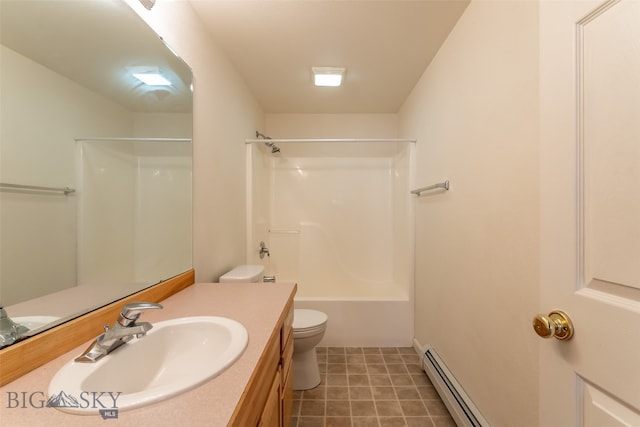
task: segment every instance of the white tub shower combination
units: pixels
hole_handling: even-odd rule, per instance
[[[278,281],[295,281],[298,285],[295,307],[322,310],[329,316],[325,337],[320,345],[337,346],[411,346],[413,335],[413,225],[410,191],[414,143],[402,140],[272,140],[281,150],[275,154],[264,143],[247,141],[248,182],[248,262],[265,264],[267,274],[276,276]],[[270,256],[259,257],[259,243],[264,241]]]
[[[92,285],[122,283],[142,284],[154,283],[189,269],[191,265],[191,171],[192,156],[191,140],[179,138],[85,138],[76,140],[80,151],[80,182],[78,188],[80,199],[78,227],[78,285]]]

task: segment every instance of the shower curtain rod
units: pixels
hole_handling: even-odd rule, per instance
[[[111,141],[116,142],[176,142],[186,142],[191,143],[193,139],[187,138],[148,138],[138,137],[140,138],[132,137],[83,137],[81,138],[73,138],[77,142],[107,142]]]
[[[403,142],[416,143],[417,139],[410,139],[402,138],[398,139],[388,138],[344,138],[330,139],[306,138],[280,139],[272,138],[267,141],[274,143],[288,143],[286,142],[299,143],[313,142],[320,143],[340,143],[363,142]],[[260,143],[264,143],[265,139],[246,139],[244,144]]]

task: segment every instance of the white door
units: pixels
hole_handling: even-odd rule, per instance
[[[640,426],[640,0],[593,1],[589,0],[542,0],[540,10],[541,96],[540,101],[541,139],[541,288],[540,309],[547,313],[557,309],[566,312],[573,322],[575,333],[572,340],[540,339],[540,425],[545,427],[562,426]]]

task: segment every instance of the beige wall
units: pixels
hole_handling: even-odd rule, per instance
[[[452,188],[448,193],[426,195],[416,200],[416,279],[415,336],[420,345],[432,345],[492,426],[537,426],[538,341],[530,326],[531,318],[538,308],[538,192],[538,4],[532,1],[475,1],[471,3],[405,103],[400,114],[402,136],[418,138],[416,184],[419,188],[449,178]]]
[[[416,305],[415,332],[418,343],[433,345],[489,422],[494,426],[537,425],[537,339],[530,329],[530,318],[538,309],[538,98],[538,35],[537,2],[473,1],[400,111],[400,135],[385,135],[418,138],[416,186],[428,185],[448,177],[453,188],[446,194],[422,197],[416,201]],[[196,80],[194,144],[194,260],[198,280],[213,280],[227,268],[245,260],[244,139],[253,137],[256,129],[276,137],[334,137],[324,125],[316,127],[299,115],[302,127],[294,129],[289,117],[267,116],[265,125],[260,107],[185,2],[159,2],[151,13],[128,0],[193,67]]]
[[[193,69],[195,84],[194,104],[193,215],[194,255],[193,264],[196,271],[196,281],[213,281],[233,266],[245,262],[246,229],[245,224],[245,139],[255,137],[255,131],[263,128],[263,111],[229,61],[206,31],[188,3],[183,1],[158,2],[152,11],[147,11],[135,0],[126,1],[141,15]]]
[[[0,132],[2,154],[0,158],[0,182],[16,184],[55,187],[74,187],[79,192],[75,195],[47,194],[0,191],[0,228],[2,232],[0,265],[1,301],[5,306],[65,289],[77,284],[77,250],[76,246],[78,211],[78,196],[82,191],[76,178],[77,147],[74,137],[90,135],[125,135],[131,133],[134,121],[130,111],[4,46],[0,46],[2,69],[0,85],[2,89],[2,124]],[[38,268],[33,268],[32,259],[38,259]],[[122,270],[126,268],[125,263],[120,263]]]
[[[264,133],[273,138],[398,138],[398,121],[397,114],[267,114],[265,119],[266,129]]]

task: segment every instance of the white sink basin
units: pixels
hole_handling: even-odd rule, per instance
[[[188,390],[218,375],[236,361],[245,349],[248,341],[248,334],[243,325],[231,319],[220,317],[189,317],[155,323],[145,337],[131,341],[94,363],[80,363],[72,361],[63,366],[56,374],[49,385],[49,405],[65,412],[80,414],[95,414],[100,413],[103,417],[117,415],[118,410],[128,410],[166,399]]]

